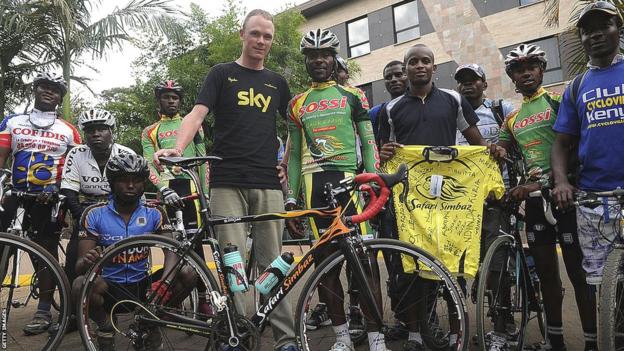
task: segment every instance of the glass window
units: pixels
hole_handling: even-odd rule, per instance
[[[532,4],[534,3],[544,1],[542,0],[520,0],[520,6],[522,6]]]
[[[355,57],[360,56],[366,54],[370,52],[369,32],[368,23],[368,19],[369,18],[366,17],[347,23],[349,53],[349,57]]]
[[[399,43],[417,38],[420,36],[419,25],[418,10],[417,1],[411,1],[394,7],[393,9],[394,19],[394,25],[396,42]]]

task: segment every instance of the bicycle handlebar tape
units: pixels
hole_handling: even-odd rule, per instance
[[[381,188],[379,197],[378,197],[371,202],[361,214],[355,215],[350,217],[346,217],[346,221],[349,223],[356,224],[366,221],[378,214],[384,206],[390,195],[390,191],[383,180],[380,175],[373,173],[364,173],[355,176],[354,181],[358,184],[372,182],[376,182]]]

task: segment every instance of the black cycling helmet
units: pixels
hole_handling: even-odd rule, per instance
[[[111,157],[108,162],[106,168],[106,174],[108,182],[112,185],[115,179],[123,175],[133,174],[146,179],[149,175],[149,171],[147,162],[145,158],[139,155],[128,153],[120,153]]]
[[[62,97],[64,97],[67,92],[67,84],[63,77],[64,76],[57,75],[53,73],[47,72],[39,72],[36,76],[33,81],[33,87],[35,88],[41,83],[46,82],[58,88]]]
[[[154,89],[155,94],[156,98],[159,98],[161,94],[167,91],[171,91],[175,93],[181,98],[183,98],[184,92],[182,86],[177,83],[176,81],[172,80],[164,80],[157,84]]]

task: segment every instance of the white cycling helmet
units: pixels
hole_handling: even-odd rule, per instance
[[[520,44],[519,46],[511,50],[507,55],[505,61],[505,69],[508,75],[510,76],[512,67],[522,62],[531,61],[536,61],[540,63],[545,71],[547,64],[546,53],[538,46],[531,44]]]
[[[310,31],[302,37],[300,44],[300,52],[305,55],[308,51],[313,50],[319,50],[328,49],[332,51],[334,55],[338,53],[340,45],[338,38],[335,34],[328,30],[321,30],[320,28],[315,30]]]
[[[66,94],[67,90],[67,86],[66,82],[62,76],[58,75],[48,72],[39,72],[36,76],[33,81],[33,87],[37,87],[41,82],[47,82],[57,87],[61,92],[62,98]]]
[[[78,126],[81,131],[84,131],[85,126],[90,124],[94,124],[105,125],[113,129],[115,128],[116,122],[114,117],[111,112],[101,109],[91,109],[82,112],[78,119]]]

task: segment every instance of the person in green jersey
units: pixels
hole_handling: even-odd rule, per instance
[[[305,206],[309,208],[325,206],[324,185],[328,182],[336,184],[341,180],[356,173],[357,167],[357,135],[361,140],[362,148],[361,152],[365,170],[369,172],[377,172],[379,165],[379,158],[368,113],[368,102],[363,92],[356,88],[337,84],[332,78],[337,64],[336,56],[339,48],[339,42],[336,36],[328,30],[317,29],[309,32],[302,38],[300,48],[305,57],[306,68],[313,85],[306,91],[297,95],[290,101],[288,111],[289,146],[290,152],[288,163],[288,193],[286,203],[286,209],[295,209],[302,182],[305,187]],[[332,351],[352,350],[353,346],[346,319],[342,286],[338,284],[340,271],[338,269],[333,276],[328,276],[323,284],[328,288],[319,292],[324,311],[315,311],[306,322],[306,326],[311,329],[332,323],[336,338]],[[367,328],[370,350],[386,350],[384,335],[370,322]],[[350,198],[349,194],[342,194],[337,199],[345,209],[345,215],[357,213],[357,200]],[[330,221],[323,219],[310,219],[311,228],[316,238],[323,235],[325,229],[329,227]],[[337,249],[333,246],[326,246],[316,254],[315,261],[319,262]],[[287,225],[292,234],[297,231],[294,221],[288,221]],[[367,235],[367,226],[360,226],[363,235]]]
[[[515,200],[525,201],[525,219],[527,240],[541,283],[541,289],[547,322],[546,340],[552,350],[566,350],[564,343],[562,323],[562,285],[559,273],[558,258],[555,245],[558,241],[561,248],[566,269],[573,286],[586,341],[585,351],[596,350],[596,312],[595,297],[587,283],[582,265],[582,253],[579,245],[575,215],[574,211],[563,212],[552,210],[558,225],[552,225],[546,220],[541,198],[529,198],[529,193],[540,189],[551,181],[551,148],[555,139],[553,128],[561,100],[561,95],[545,90],[542,86],[544,72],[547,63],[545,53],[537,46],[530,44],[521,44],[507,55],[505,62],[507,73],[524,98],[521,107],[507,116],[500,133],[499,144],[509,150],[515,144],[522,153],[528,174],[528,183],[516,187],[510,190],[510,197]],[[506,340],[500,340],[500,335],[493,335],[491,349],[505,349],[496,343],[506,344]]]
[[[161,197],[167,206],[167,214],[170,219],[175,219],[175,213],[178,208],[182,208],[184,226],[189,234],[201,226],[200,208],[198,200],[182,200],[182,197],[197,193],[195,186],[188,175],[184,174],[181,170],[175,167],[163,167],[161,171],[153,162],[153,155],[157,150],[175,147],[177,132],[182,122],[182,118],[179,112],[181,102],[184,95],[183,88],[173,80],[165,80],[156,85],[154,89],[156,99],[159,105],[159,121],[145,128],[141,136],[143,155],[148,161],[150,173],[149,180],[158,188]],[[193,140],[185,149],[182,156],[187,157],[206,156],[203,132],[200,127]],[[209,314],[213,313],[204,294],[200,294],[200,303],[199,308],[201,313]],[[201,184],[207,186],[209,173],[206,165],[201,165],[200,172]],[[200,257],[204,258],[203,248],[199,246],[196,251]],[[199,286],[200,293],[205,292],[205,287]]]

